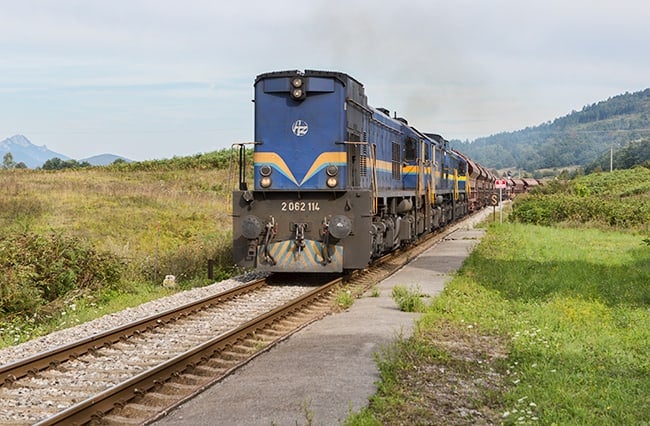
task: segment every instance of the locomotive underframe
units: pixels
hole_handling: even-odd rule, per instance
[[[347,269],[361,269],[366,267],[373,259],[402,245],[416,241],[420,236],[453,221],[467,213],[468,206],[463,193],[461,199],[455,200],[452,193],[439,193],[432,204],[424,196],[418,197],[407,191],[391,191],[374,198],[372,190],[359,190],[345,191],[309,191],[301,192],[279,191],[235,191],[233,201],[233,254],[235,263],[244,267],[254,267],[258,270],[290,272],[341,272]]]
[[[371,241],[369,237],[372,227],[372,201],[370,191],[307,191],[303,192],[291,191],[235,191],[233,201],[233,250],[235,264],[246,267],[254,267],[258,270],[293,272],[340,272],[344,269],[357,269],[367,266],[371,253]],[[332,218],[337,216],[349,218],[349,233],[341,238],[336,238],[328,228]],[[251,216],[258,218],[261,224],[259,235],[243,236],[242,229]]]

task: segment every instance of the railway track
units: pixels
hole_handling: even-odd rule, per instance
[[[430,236],[416,246],[395,252],[380,259],[370,268],[344,277],[339,277],[315,288],[313,282],[309,286],[285,285],[269,285],[264,278],[87,338],[66,346],[59,347],[0,367],[0,400],[7,401],[0,409],[0,424],[146,424],[163,416],[171,409],[227,375],[235,369],[297,330],[331,312],[333,307],[334,287],[344,282],[357,295],[389,275],[464,224],[460,222]]]
[[[6,401],[0,409],[0,424],[82,424],[86,423],[113,424],[144,423],[222,377],[239,364],[303,325],[329,312],[331,291],[341,280],[337,279],[315,288],[311,286],[274,286],[260,280],[74,343],[0,367],[0,400]]]

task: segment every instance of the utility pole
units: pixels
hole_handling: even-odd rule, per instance
[[[613,145],[611,145],[610,148],[610,174],[613,170]]]

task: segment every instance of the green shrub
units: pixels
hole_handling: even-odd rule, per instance
[[[233,266],[231,250],[231,244],[229,234],[224,233],[191,237],[181,245],[172,248],[158,254],[154,253],[144,260],[140,273],[146,280],[160,284],[165,275],[171,274],[176,276],[178,282],[189,282],[207,278],[207,270],[208,260],[214,261],[214,269],[215,279],[225,278],[231,275]]]
[[[108,166],[110,169],[122,171],[169,171],[173,170],[212,169],[228,170],[232,164],[236,165],[238,161],[238,150],[227,148],[218,151],[196,154],[191,156],[175,157],[168,159],[150,160],[130,163],[122,162],[114,163]],[[246,149],[245,154],[245,160],[247,165],[253,165],[253,149]]]
[[[0,238],[0,311],[7,313],[33,313],[41,306],[62,296],[74,289],[92,289],[117,283],[121,277],[122,264],[116,257],[107,253],[100,253],[83,240],[54,233],[43,235],[26,233],[6,235]]]
[[[523,223],[548,226],[560,223],[574,223],[594,225],[608,228],[644,230],[650,222],[650,170],[642,168],[583,176],[573,181],[565,182],[553,181],[538,191],[518,197],[513,206],[511,219]]]

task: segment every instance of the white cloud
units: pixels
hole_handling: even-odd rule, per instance
[[[188,154],[229,146],[231,142],[252,139],[252,83],[257,73],[281,69],[329,69],[347,72],[365,84],[370,104],[396,110],[417,127],[464,139],[534,125],[613,95],[648,88],[647,77],[650,61],[644,53],[650,34],[650,9],[642,1],[555,0],[523,2],[513,0],[448,2],[424,0],[385,3],[367,0],[326,0],[310,2],[247,0],[226,3],[210,1],[108,1],[58,0],[54,2],[0,0],[0,42],[2,78],[0,82],[0,139],[21,132],[35,142],[78,158],[108,151],[138,159]]]

